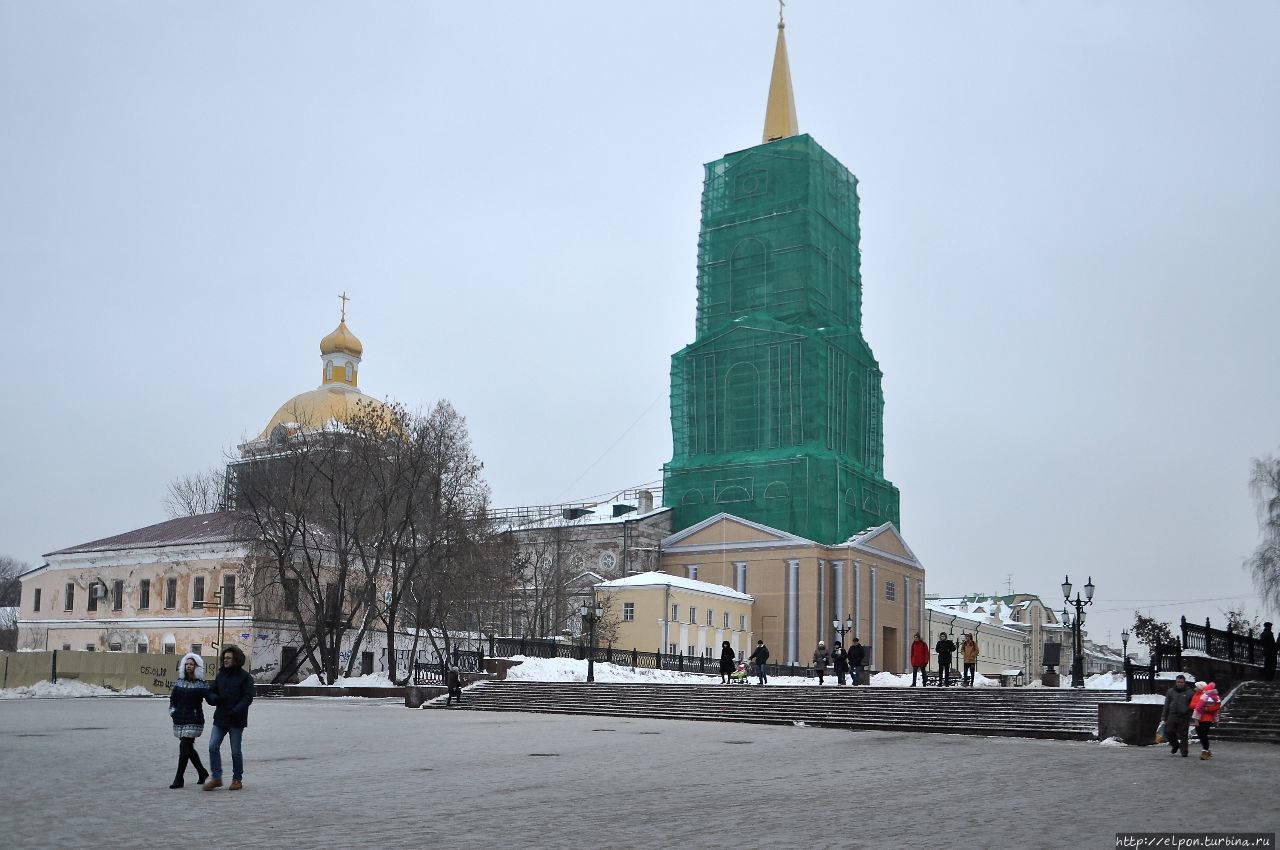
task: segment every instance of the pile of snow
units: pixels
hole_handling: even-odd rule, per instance
[[[398,687],[389,678],[386,672],[376,672],[368,675],[352,677],[338,677],[332,685],[325,684],[318,674],[313,674],[297,684],[300,686],[307,687],[371,687],[375,688],[380,687],[385,688]]]
[[[42,681],[33,685],[9,689],[0,689],[0,699],[101,697],[120,696],[151,696],[151,692],[140,686],[136,686],[122,692],[118,692],[105,687],[68,679],[57,682]]]
[[[1126,684],[1126,678],[1124,674],[1120,672],[1108,672],[1106,673],[1096,674],[1085,679],[1085,689],[1106,690],[1125,690]]]
[[[1122,739],[1113,736],[1099,741],[1099,746],[1122,747],[1127,746]]]

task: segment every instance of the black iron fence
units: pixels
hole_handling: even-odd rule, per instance
[[[1184,616],[1181,620],[1182,649],[1199,651],[1210,657],[1234,662],[1261,665],[1263,661],[1261,642],[1251,629],[1246,633],[1235,632],[1230,624],[1225,631],[1211,627],[1209,618],[1206,618],[1204,626],[1189,623]]]
[[[461,672],[479,672],[483,670],[484,650],[471,651],[454,648],[449,654],[427,650],[419,651],[418,658],[413,665],[413,685],[442,684],[450,666],[456,664]]]
[[[535,638],[505,638],[490,636],[488,654],[492,657],[510,657],[516,655],[543,658],[567,658],[586,661],[589,656],[599,663],[610,663],[638,669],[652,669],[711,675],[719,675],[719,657],[639,651],[636,647],[628,650],[610,646],[590,648],[584,643]],[[812,674],[808,667],[794,664],[788,665],[770,664],[765,666],[769,675],[807,676]],[[750,672],[755,675],[754,665],[749,665]]]
[[[1147,665],[1134,664],[1126,657],[1124,664],[1124,670],[1126,681],[1126,701],[1130,701],[1134,695],[1164,694],[1168,686],[1157,679],[1157,674],[1164,672],[1180,672],[1182,668],[1181,647],[1179,643],[1157,645],[1151,652],[1151,663]]]

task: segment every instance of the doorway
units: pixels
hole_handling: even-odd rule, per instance
[[[880,648],[881,662],[880,670],[896,673],[902,672],[900,656],[900,648],[898,644],[898,629],[886,626],[882,628],[881,644]]]

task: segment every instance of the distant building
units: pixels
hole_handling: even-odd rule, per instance
[[[597,599],[606,603],[609,618],[616,626],[613,647],[694,657],[719,658],[723,641],[728,641],[739,659],[749,655],[752,647],[752,596],[720,585],[655,571],[651,571],[596,584]]]

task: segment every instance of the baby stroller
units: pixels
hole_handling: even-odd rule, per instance
[[[745,662],[739,661],[734,672],[730,673],[728,677],[731,684],[747,684],[748,672]]]

